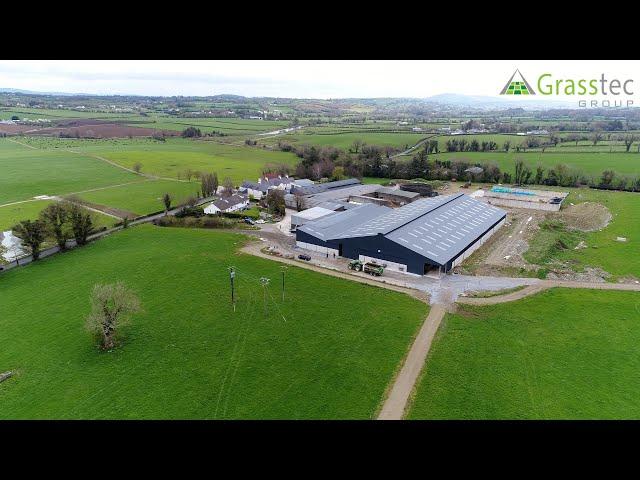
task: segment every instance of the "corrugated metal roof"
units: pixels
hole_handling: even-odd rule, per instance
[[[447,202],[392,231],[385,237],[443,265],[455,257],[497,223],[507,215],[505,211],[465,195],[455,195],[451,201]]]
[[[382,215],[391,210],[390,208],[371,204],[364,204],[354,208],[333,214],[307,223],[297,230],[308,233],[322,240],[326,241],[335,238],[344,238],[343,232],[347,231],[363,222],[375,217]]]
[[[385,194],[394,195],[410,199],[417,197],[420,195],[418,192],[414,192],[401,190],[388,187],[381,187],[375,191],[378,193],[382,193]]]
[[[412,203],[390,211],[385,215],[372,219],[357,226],[345,234],[345,237],[358,237],[371,236],[379,234],[386,234],[418,218],[463,195],[463,194],[441,196],[417,200]]]
[[[370,184],[366,185],[357,184],[357,185],[348,186],[343,188],[334,189],[305,197],[305,204],[307,207],[316,206],[324,202],[346,199],[353,195],[361,195],[374,192],[379,186]]]
[[[303,195],[311,195],[331,190],[348,186],[360,184],[361,183],[357,178],[348,179],[305,186],[296,186],[292,189],[292,193],[300,193]]]

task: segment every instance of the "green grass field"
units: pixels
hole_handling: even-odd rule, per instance
[[[303,133],[288,134],[266,139],[256,138],[260,144],[274,145],[279,141],[296,145],[302,145],[331,146],[347,150],[352,147],[354,141],[359,140],[369,145],[390,146],[403,150],[414,145],[427,135],[423,133],[413,133],[409,132],[395,133],[374,133],[364,130],[354,132],[317,134]]]
[[[239,235],[214,231],[164,228],[142,225],[114,234],[82,248],[3,274],[0,284],[0,339],[0,371],[16,370],[16,376],[0,384],[0,418],[111,419],[191,419],[242,418],[246,419],[373,418],[427,310],[426,305],[405,295],[292,267],[287,270],[287,297],[283,303],[280,298],[280,264],[271,261],[234,253],[243,240]],[[122,346],[111,353],[100,352],[82,325],[89,310],[89,292],[95,283],[123,280],[139,294],[144,310],[126,330]],[[238,308],[234,314],[229,303],[229,275],[226,267],[232,263],[237,268]],[[263,292],[257,278],[270,277],[266,317],[263,312]]]
[[[522,159],[533,171],[539,164],[547,170],[561,163],[565,164],[571,168],[579,170],[598,179],[604,170],[613,170],[621,174],[636,176],[640,170],[640,155],[636,153],[608,153],[608,151],[600,153],[574,153],[568,152],[559,154],[557,150],[548,149],[544,154],[538,151],[534,152],[518,153],[511,151],[507,153],[501,152],[461,152],[441,153],[432,157],[442,160],[463,160],[473,163],[494,163],[503,171],[513,173],[515,169],[515,159]]]
[[[257,180],[266,164],[286,164],[294,167],[298,160],[294,154],[241,145],[222,144],[214,141],[198,141],[182,139],[168,139],[165,143],[148,139],[94,140],[73,140],[48,138],[50,139],[27,139],[32,145],[54,151],[58,145],[91,155],[98,155],[131,169],[137,162],[142,165],[141,172],[176,179],[188,169],[203,172],[217,172],[221,182],[227,176],[239,185],[245,179]]]
[[[640,384],[637,373],[640,367],[640,294],[635,292],[554,289],[516,302],[484,307],[463,306],[458,314],[450,314],[445,317],[432,346],[408,418],[415,419],[640,419]]]
[[[183,203],[189,196],[198,197],[200,188],[200,182],[182,182],[167,180],[149,180],[127,185],[103,189],[81,194],[80,198],[95,204],[104,205],[141,215],[157,212],[165,209],[161,197],[168,192],[172,198],[172,207]]]
[[[610,279],[614,281],[620,277],[633,276],[640,278],[640,196],[636,193],[607,191],[588,189],[570,189],[553,187],[553,189],[571,192],[563,204],[568,207],[570,203],[597,202],[607,207],[613,216],[608,226],[600,231],[581,233],[580,238],[584,240],[588,247],[584,249],[553,250],[542,254],[549,256],[551,260],[568,261],[575,269],[579,270],[585,266],[600,267],[614,276]],[[545,242],[545,232],[540,231],[537,237],[532,238],[531,244],[535,246],[539,242]],[[617,241],[617,237],[623,237],[628,240],[624,242]]]
[[[28,148],[5,139],[0,139],[0,194],[0,205],[11,202],[29,199],[38,195],[61,195],[93,188],[135,181],[141,177],[110,165],[105,162],[87,156],[61,151],[37,150]]]
[[[0,207],[0,231],[4,231],[8,230],[17,223],[23,220],[34,220],[38,218],[40,212],[52,202],[47,200],[38,200],[5,206]],[[91,212],[95,229],[103,226],[110,227],[118,221],[111,217],[95,212]]]

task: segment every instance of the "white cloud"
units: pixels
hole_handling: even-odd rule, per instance
[[[594,78],[603,73],[620,78],[636,78],[637,88],[640,92],[640,62],[606,61],[346,61],[128,61],[0,61],[0,87],[42,91],[55,91],[103,94],[176,95],[212,95],[224,93],[252,96],[270,96],[318,98],[371,97],[426,97],[442,93],[496,96],[515,69],[519,68],[533,87],[539,75],[546,72],[565,78]]]

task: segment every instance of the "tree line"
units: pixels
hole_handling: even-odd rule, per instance
[[[305,145],[299,146],[283,145],[284,148],[295,153],[301,159],[295,170],[295,175],[300,178],[323,179],[338,179],[342,177],[363,177],[440,180],[464,180],[487,183],[513,183],[521,185],[531,184],[570,187],[586,186],[635,192],[640,191],[640,177],[632,177],[618,174],[610,170],[605,171],[600,177],[589,176],[578,170],[561,163],[549,168],[540,165],[533,167],[518,159],[514,161],[514,172],[503,171],[494,163],[473,162],[463,159],[439,160],[431,157],[434,152],[433,145],[426,145],[408,161],[393,158],[393,149],[373,145],[359,144],[357,154],[332,147],[321,147]],[[483,172],[475,174],[466,171],[472,167],[480,167]]]
[[[12,227],[13,234],[21,239],[23,243],[28,249],[34,261],[38,260],[40,256],[42,245],[47,238],[53,238],[60,249],[64,251],[67,247],[67,241],[73,238],[79,246],[85,245],[90,234],[93,230],[93,221],[90,213],[78,204],[67,201],[50,204],[40,212],[38,219],[34,220],[23,220]]]

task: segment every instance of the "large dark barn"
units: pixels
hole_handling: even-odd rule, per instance
[[[387,269],[413,274],[422,275],[433,270],[447,272],[460,263],[489,238],[505,222],[506,212],[463,194],[456,194],[422,199],[396,209],[367,204],[307,223],[296,231],[297,246],[326,254],[387,264]]]

